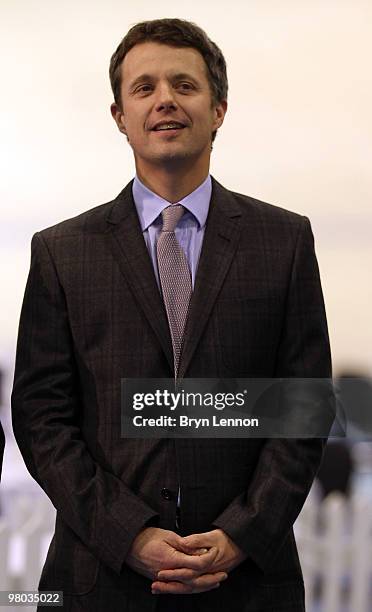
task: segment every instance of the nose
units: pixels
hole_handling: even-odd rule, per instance
[[[164,84],[159,84],[158,89],[158,93],[156,105],[155,107],[158,112],[165,109],[177,109],[177,104],[175,100],[174,93],[171,85],[167,83],[162,83]]]

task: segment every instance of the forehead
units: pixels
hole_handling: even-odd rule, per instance
[[[175,47],[150,41],[135,45],[126,55],[122,63],[121,72],[123,81],[128,85],[141,74],[144,73],[157,77],[161,75],[170,76],[174,73],[187,72],[200,80],[207,79],[206,65],[203,57],[199,51],[190,47]]]

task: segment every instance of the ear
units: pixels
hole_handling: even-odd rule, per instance
[[[114,103],[112,103],[110,107],[111,113],[114,120],[120,132],[126,134],[126,131],[124,119],[124,114],[122,110],[118,104]]]
[[[227,110],[227,100],[222,100],[215,108],[215,125],[214,129],[218,129],[222,124]]]

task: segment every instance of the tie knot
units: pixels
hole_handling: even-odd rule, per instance
[[[181,218],[185,211],[184,207],[179,204],[171,205],[162,210],[162,215],[163,223],[162,232],[173,232],[178,222]]]

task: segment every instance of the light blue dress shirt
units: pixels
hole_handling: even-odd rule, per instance
[[[205,231],[205,227],[209,209],[212,187],[210,173],[207,178],[192,192],[182,199],[178,203],[184,206],[186,210],[175,230],[175,235],[186,256],[190,268],[193,288],[195,284],[195,278]],[[144,186],[136,174],[132,187],[133,196],[143,234],[152,262],[157,283],[160,288],[157,260],[156,247],[157,239],[162,227],[162,221],[161,214],[162,210],[172,204]]]

